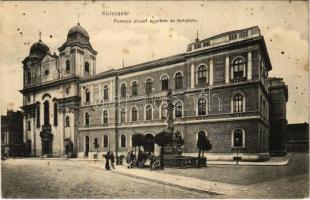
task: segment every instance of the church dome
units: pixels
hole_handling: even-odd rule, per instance
[[[48,52],[50,51],[48,46],[41,41],[41,38],[40,40],[32,45],[30,49],[29,57],[34,57],[43,58],[46,54],[50,53]]]
[[[91,52],[96,55],[97,53],[92,47],[89,40],[89,36],[86,30],[78,23],[78,24],[70,29],[67,35],[67,40],[63,43],[61,47],[57,48],[60,52],[64,50],[67,46],[72,47],[77,46],[83,49],[85,48],[89,50]]]
[[[68,33],[68,36],[73,35],[77,33],[78,33],[88,38],[89,38],[89,36],[86,30],[78,23],[78,24],[70,29]]]

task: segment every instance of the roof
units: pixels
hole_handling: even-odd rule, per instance
[[[89,38],[89,36],[86,30],[78,23],[78,24],[70,29],[67,35],[67,39],[58,49],[59,51],[63,51],[66,47],[71,46],[69,47],[77,46],[79,47],[88,49],[90,52],[96,55],[97,53],[97,51],[95,51],[90,43]]]

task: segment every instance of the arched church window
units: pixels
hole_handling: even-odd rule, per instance
[[[37,104],[36,111],[36,123],[38,129],[40,126],[40,104]]]
[[[89,63],[87,62],[85,62],[84,68],[84,72],[86,76],[90,75],[90,70]]]
[[[29,71],[26,72],[27,76],[26,74],[27,78],[27,83],[30,84],[31,82],[31,72]]]
[[[70,73],[70,61],[68,59],[66,62],[66,73]]]
[[[49,103],[50,102],[46,101],[44,103],[44,124],[46,125],[50,124],[49,121]]]
[[[65,125],[66,127],[70,127],[70,120],[69,116],[66,116]]]
[[[88,103],[90,102],[90,93],[89,89],[86,89],[85,92],[85,102]]]
[[[58,124],[58,107],[57,103],[54,103],[54,126],[57,126]]]

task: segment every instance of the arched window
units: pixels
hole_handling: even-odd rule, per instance
[[[164,91],[168,90],[169,86],[169,79],[167,75],[163,75],[161,79],[162,85],[162,91]]]
[[[207,67],[204,65],[203,65],[199,67],[197,72],[198,74],[198,84],[199,86],[203,86],[206,85],[207,81],[208,83],[208,78]]]
[[[70,61],[68,59],[66,62],[66,73],[70,73]]]
[[[176,102],[175,107],[175,118],[181,118],[182,116],[182,109],[183,111],[182,106],[182,102],[178,101],[180,102]]]
[[[132,121],[137,121],[137,108],[135,107],[133,107],[131,111],[131,113],[132,119],[131,117]]]
[[[121,137],[120,146],[123,148],[127,147],[126,146],[126,136],[125,135],[121,135]]]
[[[84,72],[85,76],[91,75],[90,74],[90,70],[89,63],[87,62],[85,62],[84,67]]]
[[[245,145],[245,138],[244,131],[240,129],[237,129],[233,131],[232,136],[232,147],[244,147]]]
[[[85,114],[85,124],[87,127],[90,123],[90,116],[88,112],[86,113]]]
[[[108,112],[109,111],[105,110],[103,112],[103,123],[106,124],[108,123]]]
[[[38,129],[40,126],[40,104],[37,104],[36,111],[36,123]]]
[[[126,112],[125,108],[122,108],[121,111],[121,122],[124,123],[125,122]]]
[[[65,127],[70,127],[70,120],[69,116],[66,116],[65,121]]]
[[[108,98],[108,90],[109,90],[107,85],[104,86],[103,95],[105,100],[109,99]]]
[[[104,135],[103,140],[103,147],[106,148],[109,146],[108,136],[106,135]]]
[[[144,119],[148,120],[152,120],[152,106],[151,105],[147,105],[145,109],[147,110],[145,110],[146,116],[146,118]]]
[[[26,72],[27,79],[27,83],[30,84],[31,82],[31,72],[29,71]]]
[[[164,103],[161,108],[161,119],[166,119],[167,117],[167,105],[168,104]]]
[[[204,98],[200,98],[198,101],[198,115],[206,115],[206,100]]]
[[[89,89],[86,89],[85,92],[85,102],[88,103],[90,102],[90,93]]]
[[[175,89],[182,89],[183,87],[183,76],[181,72],[178,72],[175,76]]]
[[[153,82],[151,78],[148,78],[146,81],[146,94],[149,95],[151,94],[152,90],[152,86]]]
[[[44,103],[44,125],[49,125],[50,123],[50,121],[49,116],[50,118],[49,109],[49,103],[50,102],[46,101]]]
[[[235,80],[233,81],[235,82],[239,82],[243,81],[244,77],[246,77],[245,74],[245,63],[244,59],[240,58],[238,58],[234,60],[232,65],[231,72],[231,79]]]
[[[127,91],[126,85],[124,82],[121,86],[121,97],[126,97],[126,89]]]
[[[244,112],[243,107],[244,107],[243,102],[243,95],[239,94],[236,94],[233,98],[233,112],[236,113],[240,112]]]
[[[137,81],[133,81],[135,82],[132,82],[132,95],[138,95],[138,85]]]
[[[54,103],[54,126],[57,126],[58,124],[58,104],[56,103]]]

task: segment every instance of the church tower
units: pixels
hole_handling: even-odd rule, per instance
[[[96,74],[96,57],[97,53],[92,47],[89,40],[89,36],[86,30],[78,23],[78,24],[70,29],[67,35],[67,39],[64,44],[60,47],[58,49],[60,53],[60,62],[63,67],[64,65],[64,75],[71,75],[73,74],[80,77],[85,77],[92,76]]]
[[[28,56],[23,60],[24,78],[24,86],[21,92],[23,94],[24,126],[24,142],[27,144],[28,154],[35,156],[61,156],[70,154],[73,155],[77,153],[77,127],[79,115],[79,106],[80,102],[79,83],[80,78],[96,75],[96,56],[97,52],[92,48],[87,31],[78,24],[70,29],[67,35],[67,39],[59,49],[59,55],[51,54],[49,47],[40,40],[32,45]]]

